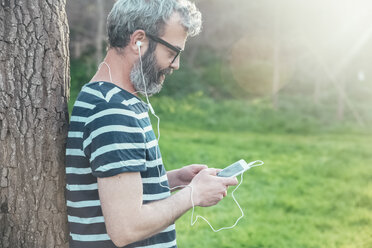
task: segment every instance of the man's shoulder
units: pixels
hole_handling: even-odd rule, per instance
[[[74,105],[74,108],[82,108],[89,109],[90,114],[88,115],[93,115],[99,111],[111,109],[123,109],[138,114],[148,111],[147,105],[143,103],[140,99],[114,84],[106,82],[91,82],[83,86],[78,96]]]

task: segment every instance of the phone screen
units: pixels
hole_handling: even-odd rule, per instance
[[[227,167],[218,173],[217,176],[223,177],[227,177],[236,176],[242,173],[244,170],[243,166],[241,165],[239,161]]]

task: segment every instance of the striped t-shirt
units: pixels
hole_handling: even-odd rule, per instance
[[[157,141],[148,116],[148,106],[140,99],[112,83],[104,82],[92,82],[83,87],[76,100],[71,117],[66,152],[66,173],[67,183],[66,187],[67,207],[70,236],[70,247],[77,248],[107,248],[116,247],[110,239],[107,233],[101,208],[97,185],[97,177],[108,177],[127,172],[140,172],[143,186],[143,204],[169,197],[171,192],[160,184],[169,186],[165,169],[163,165]],[[176,247],[176,237],[174,223],[161,232],[147,239],[131,244],[125,247]]]

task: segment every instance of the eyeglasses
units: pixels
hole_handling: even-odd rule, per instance
[[[183,50],[174,46],[162,39],[152,35],[148,34],[145,35],[147,36],[154,41],[159,43],[167,47],[175,52],[176,52],[176,54],[171,63],[172,65],[174,62]]]

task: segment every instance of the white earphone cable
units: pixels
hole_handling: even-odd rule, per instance
[[[182,185],[171,188],[161,183],[160,179],[159,180],[159,185],[162,187],[167,189],[171,191],[175,189],[188,187],[191,188],[190,198],[192,205],[192,210],[190,222],[191,226],[195,224],[199,218],[205,221],[210,227],[214,232],[218,232],[222,230],[231,229],[235,227],[240,220],[244,217],[244,213],[240,205],[234,196],[234,192],[239,188],[243,181],[243,174],[242,172],[240,182],[232,192],[232,197],[234,201],[238,207],[241,213],[241,215],[235,222],[232,226],[226,227],[221,228],[216,230],[204,216],[196,215],[195,221],[194,218],[195,206],[193,198],[193,187],[189,185]],[[136,43],[139,51],[140,70],[145,90],[145,96],[149,107],[152,114],[156,117],[158,121],[157,123],[158,137],[155,137],[159,145],[160,137],[160,118],[156,114],[154,110],[151,105],[147,92],[146,84],[143,72],[143,68],[141,52],[140,44]],[[262,165],[264,163],[258,160],[250,163],[249,169],[253,167]],[[108,67],[110,79],[113,84],[110,66],[106,62],[102,62],[99,66],[99,70],[104,63]],[[156,148],[156,160],[158,160],[158,148]],[[159,166],[156,166],[158,171],[159,178],[160,174]],[[260,162],[260,165],[255,163]]]
[[[241,175],[241,180],[237,187],[232,191],[232,197],[239,209],[241,213],[241,215],[232,226],[227,227],[223,227],[219,229],[216,230],[205,217],[198,215],[196,217],[194,221],[194,219],[195,205],[193,199],[193,187],[189,185],[182,185],[171,188],[161,183],[161,182],[159,178],[159,185],[162,187],[167,189],[171,191],[175,189],[181,188],[190,187],[191,189],[190,197],[192,205],[192,212],[190,222],[191,226],[193,226],[197,221],[200,218],[206,222],[214,232],[218,232],[222,230],[231,229],[235,227],[240,220],[244,217],[244,213],[240,205],[236,199],[234,195],[234,193],[240,186],[243,181],[243,172]],[[142,65],[142,59],[140,45],[138,45],[140,56],[139,55],[141,68],[140,69],[144,86],[145,88],[145,95],[150,109],[152,114],[157,118],[158,122],[157,124],[158,136],[157,141],[159,145],[160,137],[160,118],[156,115],[154,110],[152,107],[147,94],[145,78],[144,77]],[[250,162],[251,166],[249,168],[262,165],[264,163],[261,161],[255,161],[251,163]],[[156,161],[158,158],[158,149],[156,149]],[[160,177],[160,173],[159,166],[157,166],[158,173],[160,179]],[[259,164],[255,165],[256,162],[262,162]]]
[[[110,66],[104,61],[99,65],[98,69],[99,71],[101,67],[104,63],[108,68],[109,72],[109,75],[111,83],[113,83],[112,77],[111,70]]]

